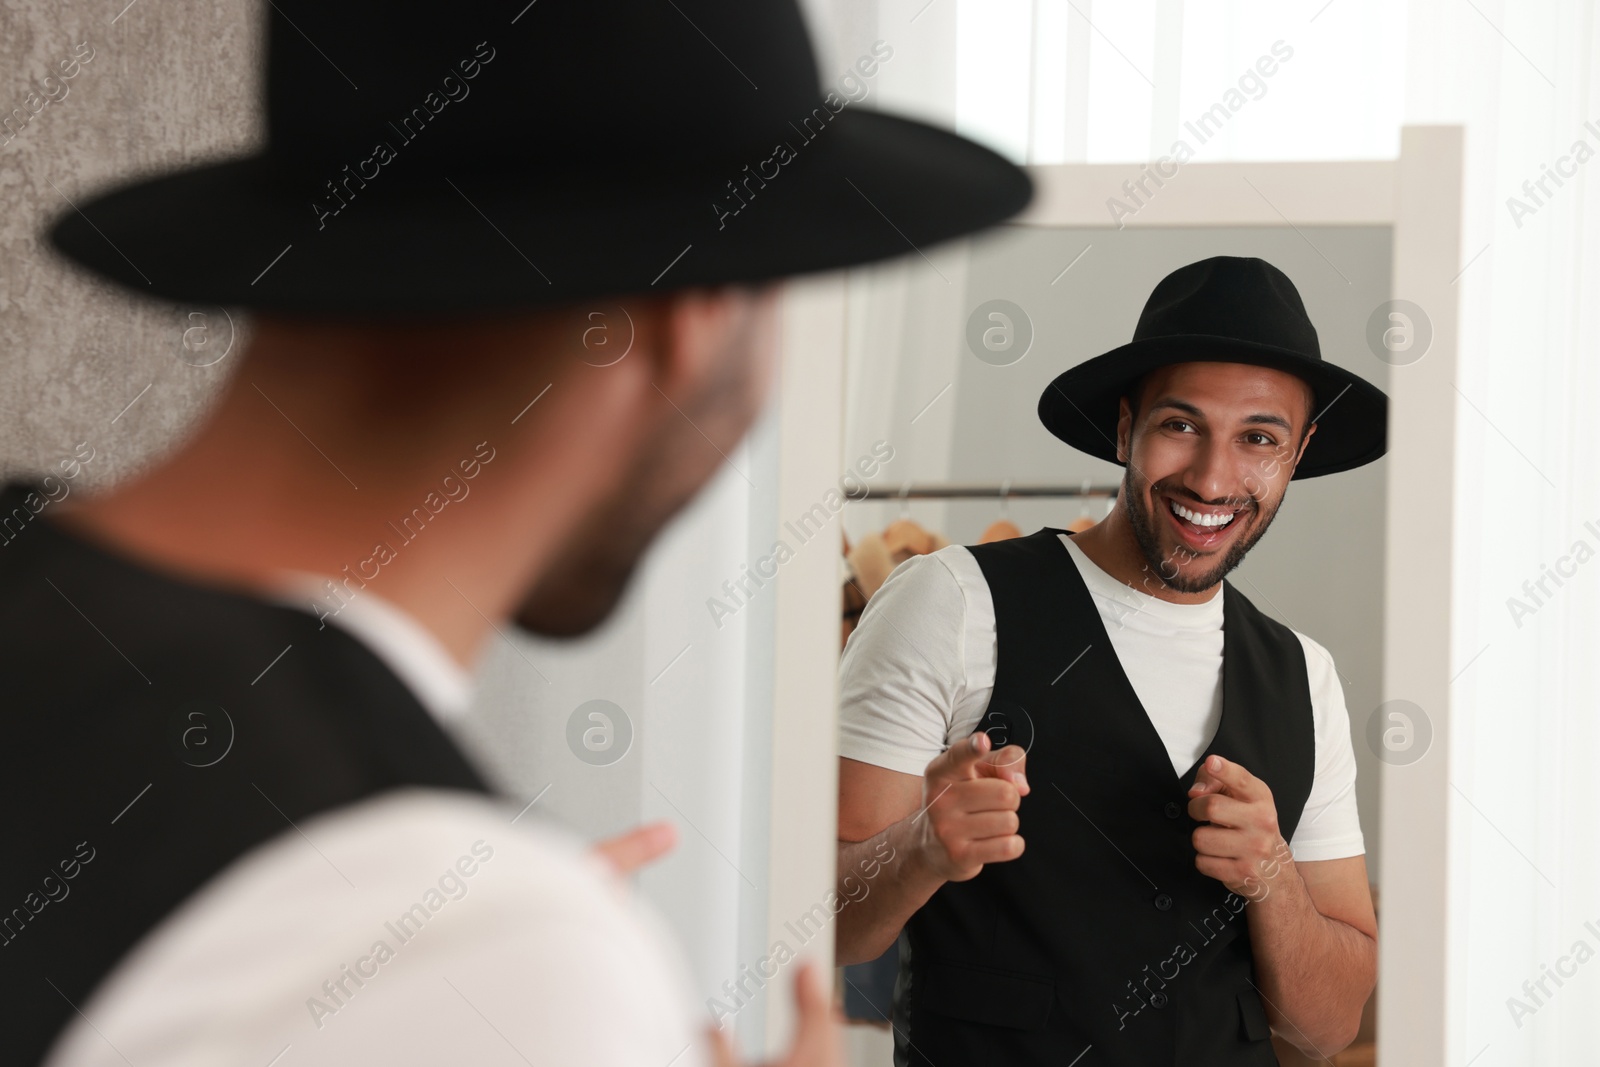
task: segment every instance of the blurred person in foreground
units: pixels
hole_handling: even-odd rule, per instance
[[[0,651],[13,690],[1,782],[12,824],[0,956],[7,1062],[70,1065],[542,1063],[660,1067],[733,1062],[729,1042],[709,1029],[660,925],[616,877],[670,847],[671,827],[648,827],[591,852],[501,800],[440,726],[469,704],[472,669],[507,624],[542,635],[582,635],[608,617],[652,538],[716,471],[758,414],[773,373],[777,279],[902,254],[1003,220],[1026,204],[1028,179],[993,153],[942,130],[858,109],[823,89],[794,3],[454,5],[277,2],[267,13],[266,148],[245,159],[196,166],[76,200],[50,232],[55,247],[100,276],[154,297],[251,311],[254,335],[225,389],[191,434],[149,468],[100,492],[71,493],[83,452],[46,476],[10,482],[0,500]],[[817,977],[800,972],[798,1033],[786,1064],[837,1063],[836,1025]]]

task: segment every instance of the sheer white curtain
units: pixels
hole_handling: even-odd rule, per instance
[[[1589,564],[1600,544],[1600,442],[1591,413],[1600,394],[1600,163],[1586,162],[1600,150],[1600,19],[1594,2],[1552,0],[1530,3],[1412,0],[1407,96],[1407,121],[1460,123],[1466,127],[1457,481],[1455,528],[1457,564],[1453,702],[1451,967],[1449,1063],[1593,1064],[1600,1035],[1600,883],[1600,813],[1592,785],[1600,747],[1600,568]]]
[[[1593,1064],[1600,1041],[1600,807],[1591,784],[1600,755],[1600,435],[1592,412],[1600,397],[1600,22],[1595,0],[1234,0],[817,0],[809,5],[837,67],[879,38],[896,50],[867,104],[947,121],[1021,163],[1155,160],[1184,139],[1197,160],[1382,158],[1397,155],[1402,122],[1461,124],[1466,133],[1456,471],[1456,514],[1438,516],[1437,531],[1453,527],[1456,556],[1455,657],[1449,759],[1452,895],[1440,903],[1450,925],[1445,1045],[1440,1064]],[[861,365],[854,380],[881,390],[911,368]],[[1262,56],[1274,56],[1271,75],[1249,77]]]
[[[878,38],[895,48],[868,100],[869,105],[944,121],[1019,162],[1113,162],[1151,159],[1168,152],[1177,137],[1189,138],[1199,160],[1388,158],[1396,155],[1405,88],[1407,42],[1405,6],[1383,0],[958,0],[810,0],[809,7],[822,39],[824,70],[841,69]],[[1237,88],[1243,100],[1219,131],[1202,142],[1185,129]],[[1240,80],[1280,40],[1292,54],[1273,73],[1240,86]]]

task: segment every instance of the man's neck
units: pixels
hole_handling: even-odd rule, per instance
[[[195,435],[153,469],[103,492],[72,496],[51,513],[63,527],[144,564],[185,579],[255,595],[280,592],[283,571],[326,575],[358,597],[373,592],[418,620],[464,668],[474,667],[494,623],[512,616],[521,597],[588,503],[581,488],[539,493],[531,486],[559,487],[559,464],[574,462],[560,438],[581,439],[582,412],[568,411],[564,398],[547,397],[539,420],[485,419],[399,463],[393,450],[338,434],[334,423],[299,386],[255,372],[247,364],[226,388],[224,395]]]
[[[1163,601],[1179,604],[1199,604],[1208,602],[1218,593],[1218,583],[1199,593],[1188,593],[1173,589],[1163,581],[1158,571],[1148,563],[1139,545],[1127,516],[1125,503],[1119,502],[1112,512],[1094,526],[1073,536],[1072,540],[1096,566],[1124,584]]]

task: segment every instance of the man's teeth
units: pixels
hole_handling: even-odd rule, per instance
[[[1236,513],[1212,514],[1204,514],[1187,509],[1176,503],[1168,501],[1172,512],[1182,518],[1196,525],[1208,527],[1219,527],[1227,525],[1234,519]]]

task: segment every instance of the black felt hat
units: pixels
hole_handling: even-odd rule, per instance
[[[1181,267],[1158,282],[1145,306],[1131,342],[1082,363],[1057,376],[1041,395],[1038,410],[1042,422],[1056,436],[1081,451],[1115,463],[1119,401],[1145,373],[1160,367],[1184,362],[1234,362],[1271,367],[1302,377],[1314,390],[1313,420],[1318,425],[1292,478],[1301,479],[1343,471],[1377,460],[1386,450],[1387,396],[1369,381],[1322,359],[1317,333],[1293,284],[1283,272],[1261,259],[1218,256]]]
[[[856,102],[894,51],[881,41],[824,88],[795,0],[680,0],[424,4],[413,2],[277,0],[268,9],[265,148],[246,158],[201,165],[124,186],[66,211],[49,233],[56,247],[82,265],[139,291],[176,300],[300,312],[446,312],[562,303],[593,296],[767,279],[891,257],[999,222],[1024,208],[1033,190],[1025,172],[984,147],[935,127],[867,110]]]

